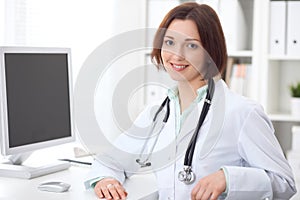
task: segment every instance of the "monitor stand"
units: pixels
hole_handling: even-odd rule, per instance
[[[1,163],[0,166],[0,177],[10,177],[28,179],[34,178],[45,175],[49,174],[68,169],[70,167],[70,163],[65,161],[57,161],[53,163],[38,167],[34,167],[22,165],[22,163],[30,156],[30,152],[25,154],[21,154],[8,157],[6,162]]]

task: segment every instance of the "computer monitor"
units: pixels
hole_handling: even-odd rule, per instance
[[[9,47],[0,47],[0,111],[1,151],[4,156],[10,155],[10,164],[0,164],[0,176],[10,176],[24,178],[32,178],[64,169],[69,168],[69,163],[65,162],[56,163],[52,165],[35,168],[21,165],[30,152],[43,148],[70,142],[75,140],[74,131],[72,101],[71,55],[70,48]]]

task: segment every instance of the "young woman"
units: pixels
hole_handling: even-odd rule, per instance
[[[163,20],[155,37],[152,58],[157,67],[166,70],[170,77],[177,82],[177,87],[169,90],[167,101],[169,105],[170,116],[164,128],[161,132],[157,146],[165,144],[163,140],[182,139],[176,141],[173,151],[176,158],[166,165],[155,170],[159,192],[159,199],[163,200],[170,199],[182,200],[189,199],[198,200],[233,199],[237,200],[270,199],[289,199],[296,191],[291,169],[285,158],[278,142],[274,134],[272,124],[264,112],[261,106],[254,102],[230,91],[222,80],[218,78],[226,66],[227,56],[225,41],[220,22],[215,11],[208,6],[195,3],[183,3],[170,11]],[[101,198],[114,199],[125,198],[127,194],[122,185],[125,179],[126,171],[120,171],[109,168],[97,162],[94,166],[94,173],[88,184],[93,185],[96,195]],[[146,109],[137,120],[136,124],[152,119]],[[197,125],[199,115],[203,110],[209,111],[200,116],[202,123]],[[185,149],[188,153],[178,154],[179,149]]]

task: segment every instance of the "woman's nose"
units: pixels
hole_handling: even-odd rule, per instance
[[[182,47],[177,47],[177,49],[176,47],[172,53],[171,51],[173,59],[179,60],[183,60],[185,59],[184,48]]]

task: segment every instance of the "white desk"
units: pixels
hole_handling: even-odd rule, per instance
[[[83,183],[91,167],[87,165],[73,164],[70,168],[66,170],[29,180],[24,179],[0,177],[0,200],[73,200],[94,200],[98,199],[92,189],[86,191]],[[136,175],[127,180],[124,185],[128,194],[128,200],[136,200],[140,199],[147,200],[152,200],[157,199],[157,192],[155,178],[153,174],[149,174],[145,175]],[[74,144],[68,144],[41,150],[34,152],[32,156],[27,161],[26,159],[27,164],[34,164],[33,165],[40,163],[47,163],[47,161],[54,161],[58,158],[64,158],[77,159],[72,157]],[[47,181],[62,181],[71,184],[71,187],[68,192],[62,193],[55,193],[37,190],[39,184]],[[93,158],[86,157],[86,159],[80,159],[78,160],[91,162]]]
[[[83,183],[90,168],[90,167],[79,165],[77,164],[72,166],[67,170],[52,174],[36,178],[29,180],[13,178],[8,178],[0,177],[0,200],[58,200],[66,200],[70,199],[75,200],[94,200],[98,199],[94,193],[93,189],[85,190]],[[149,174],[145,175],[136,175],[127,180],[124,186],[128,193],[128,200],[136,200],[140,199],[147,200],[152,200],[157,198],[155,183],[155,178],[153,174]],[[54,180],[63,181],[72,185],[68,192],[60,193],[55,193],[43,191],[38,190],[37,187],[40,183]]]

